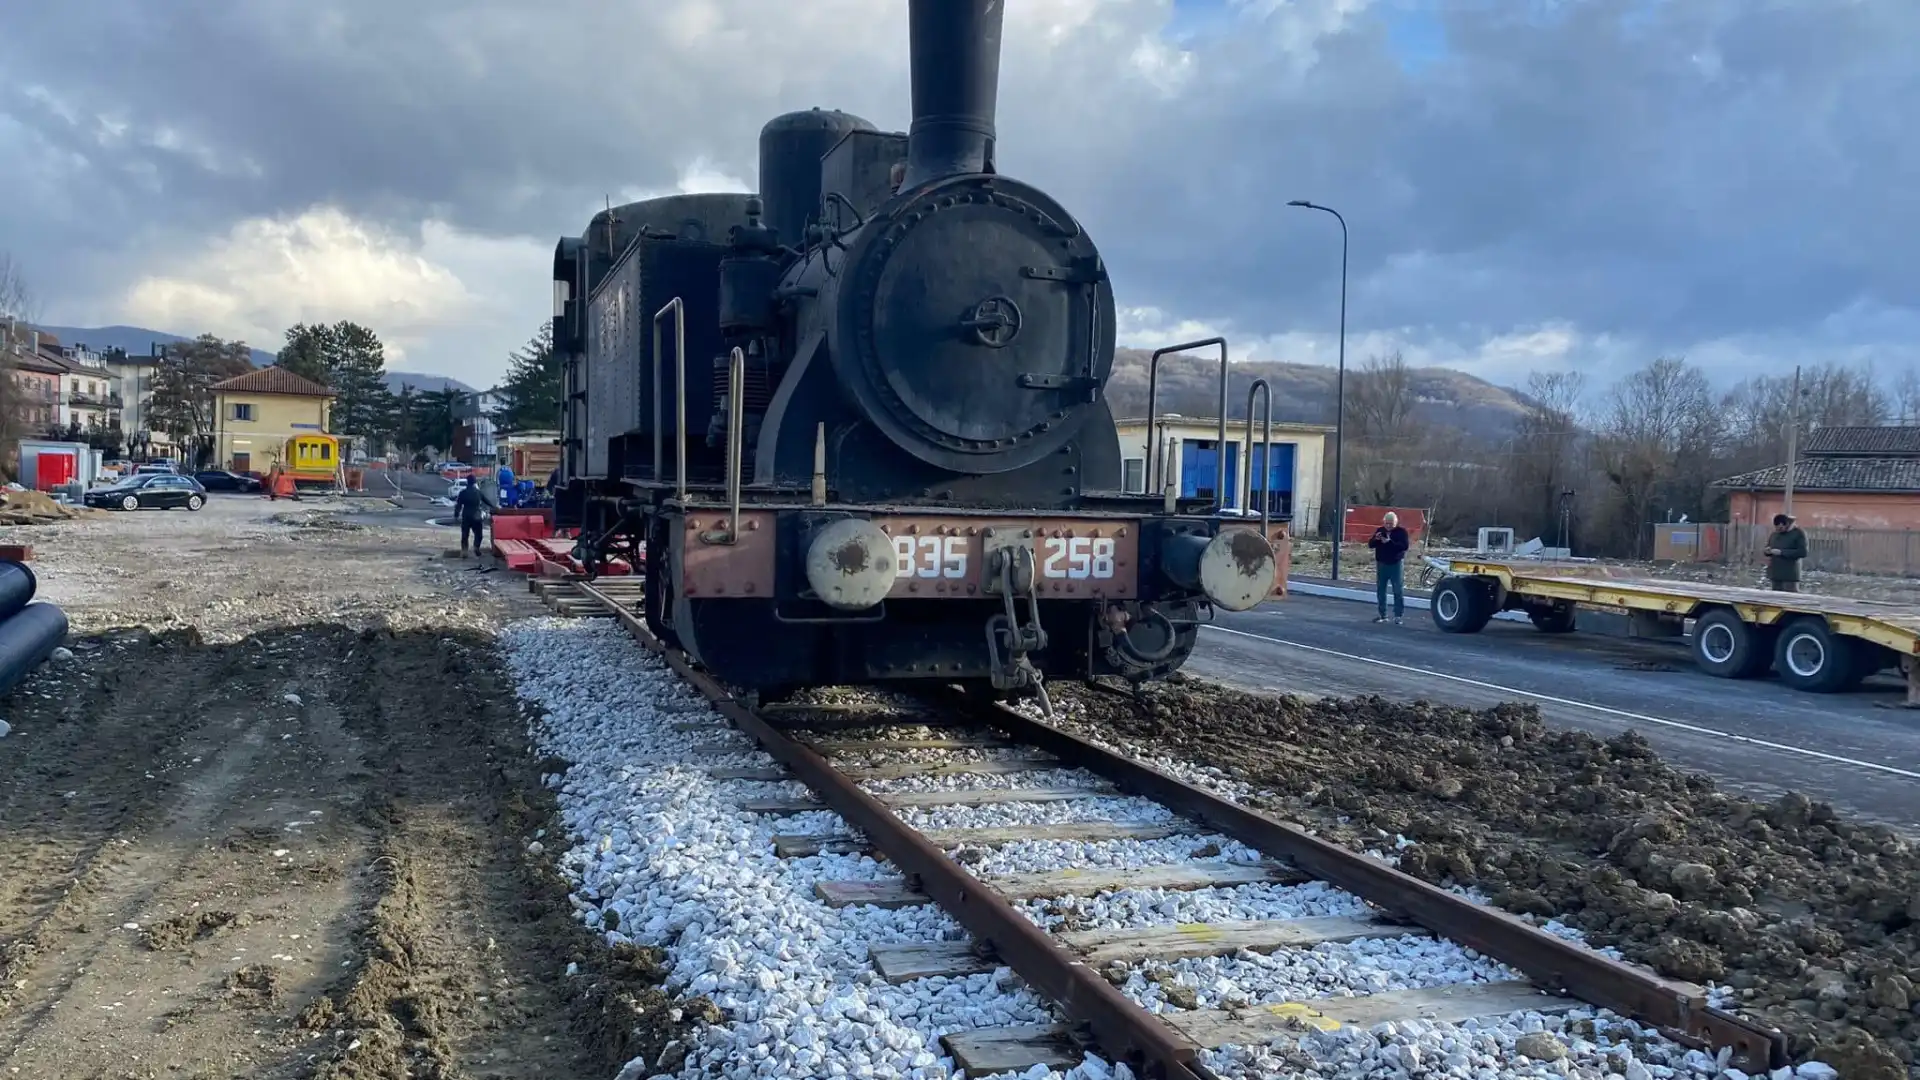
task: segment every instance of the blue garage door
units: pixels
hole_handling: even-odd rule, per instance
[[[1216,498],[1215,486],[1218,454],[1214,440],[1184,440],[1181,449],[1181,496],[1186,497]],[[1236,506],[1234,479],[1238,463],[1239,443],[1228,442],[1226,449],[1227,473],[1228,478],[1226,507]]]
[[[1293,511],[1296,444],[1276,442],[1272,445],[1273,456],[1271,467],[1267,470],[1268,482],[1267,513],[1278,515],[1290,515]],[[1248,497],[1251,508],[1257,511],[1260,488],[1260,471],[1265,459],[1266,447],[1256,442],[1252,450],[1251,458],[1253,465],[1248,482]]]

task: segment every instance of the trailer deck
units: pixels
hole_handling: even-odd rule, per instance
[[[1909,705],[1920,706],[1920,611],[1908,606],[1809,594],[1629,576],[1595,563],[1428,556],[1426,561],[1447,575],[1434,587],[1431,611],[1440,630],[1457,633],[1477,633],[1500,610],[1524,611],[1544,633],[1573,632],[1578,607],[1598,607],[1628,612],[1643,636],[1685,636],[1691,623],[1692,650],[1701,669],[1721,677],[1752,678],[1774,669],[1789,686],[1812,692],[1848,691],[1875,672],[1896,667],[1907,680]]]

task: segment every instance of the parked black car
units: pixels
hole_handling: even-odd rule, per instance
[[[206,500],[206,489],[192,477],[172,474],[148,474],[129,477],[107,487],[86,491],[83,503],[90,507],[128,510],[185,508],[193,512],[201,509]]]
[[[263,483],[254,477],[222,470],[206,470],[193,475],[206,491],[229,491],[251,493],[263,491]]]

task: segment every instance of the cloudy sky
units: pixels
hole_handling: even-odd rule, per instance
[[[1341,237],[1333,217],[1285,205],[1303,197],[1339,208],[1351,225],[1350,358],[1389,348],[1515,384],[1534,368],[1621,371],[1659,353],[1686,353],[1726,380],[1811,359],[1869,360],[1886,372],[1920,366],[1920,3],[1879,0],[1010,0],[999,119],[1001,168],[1049,189],[1084,219],[1112,265],[1130,345],[1224,331],[1251,356],[1333,362]],[[36,286],[46,322],[241,336],[270,349],[293,320],[354,318],[381,333],[401,367],[487,383],[548,312],[550,250],[611,196],[752,188],[758,127],[787,108],[841,107],[892,129],[907,126],[905,2],[874,0],[0,0],[8,36],[0,78],[0,238]]]

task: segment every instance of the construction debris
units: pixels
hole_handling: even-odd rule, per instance
[[[74,519],[92,513],[89,508],[64,504],[39,491],[27,490],[0,489],[0,525],[37,525]]]

